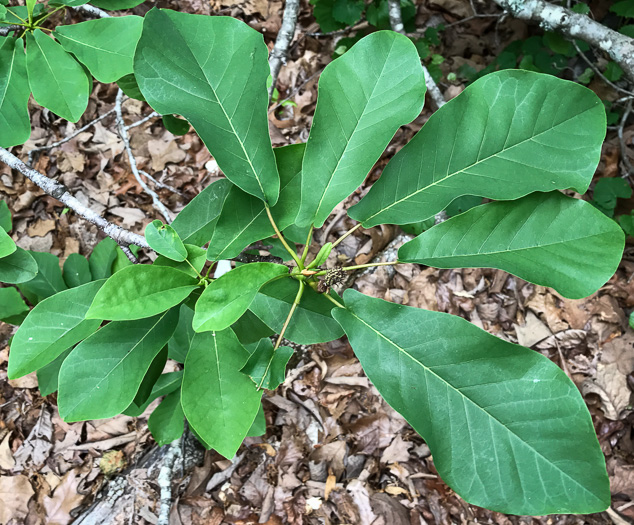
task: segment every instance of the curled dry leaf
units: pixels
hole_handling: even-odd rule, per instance
[[[34,494],[34,492],[27,476],[23,475],[15,476],[0,476],[0,523],[5,524],[13,519],[18,520],[25,518],[28,512],[28,502]]]

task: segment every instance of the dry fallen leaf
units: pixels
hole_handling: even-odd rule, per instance
[[[11,435],[9,431],[4,438],[0,443],[0,469],[6,470],[10,470],[15,466],[15,461],[9,443]]]
[[[5,524],[11,520],[19,520],[25,518],[28,512],[28,502],[34,494],[34,492],[27,476],[23,475],[17,475],[15,476],[0,476],[0,524]]]
[[[43,503],[47,517],[47,525],[65,525],[71,522],[70,512],[83,501],[84,496],[78,493],[77,489],[81,481],[75,470],[70,470],[64,477],[55,490],[52,497],[45,497]]]

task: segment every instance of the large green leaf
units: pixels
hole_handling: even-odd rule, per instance
[[[279,190],[279,179],[268,131],[266,82],[270,72],[267,59],[268,51],[260,34],[242,22],[229,17],[213,17],[153,9],[145,16],[142,36],[137,46],[134,69],[139,86],[148,103],[160,114],[180,114],[190,122],[210,151],[227,177],[245,191],[273,205],[277,202]]]
[[[37,377],[38,387],[42,396],[47,396],[57,391],[58,389],[59,372],[64,361],[70,353],[72,349],[68,349],[58,356],[57,358],[47,365],[37,370]]]
[[[131,405],[141,406],[145,404],[151,395],[158,380],[161,376],[166,364],[168,357],[168,351],[167,346],[164,346],[158,354],[156,355],[145,374],[133,401]]]
[[[112,322],[107,325],[78,345],[63,363],[59,375],[59,392],[58,403],[60,415],[66,422],[113,417],[124,411],[134,399],[145,375],[155,357],[167,343],[173,332],[177,321],[177,310],[171,310],[155,317],[134,321]]]
[[[4,229],[6,232],[10,232],[12,229],[12,222],[11,213],[5,200],[0,200],[0,228]]]
[[[605,110],[601,101],[593,92],[580,85],[549,75],[517,70],[504,70],[480,78],[434,114],[412,140],[393,157],[380,178],[361,201],[350,209],[349,215],[367,227],[383,223],[405,224],[424,220],[443,210],[455,198],[468,194],[500,200],[516,199],[533,192],[572,188],[582,194],[586,191],[596,168],[606,130]]]
[[[243,249],[256,241],[272,236],[275,232],[267,215],[264,204],[261,200],[246,193],[234,186],[228,193],[211,239],[207,254],[208,260],[230,259],[240,254]],[[305,144],[297,144],[274,149],[280,180],[280,196],[276,205],[270,210],[278,227],[283,230],[294,223],[299,210],[300,176]]]
[[[301,301],[294,313],[291,321],[285,333],[285,338],[298,344],[312,344],[328,342],[337,339],[343,335],[343,331],[336,321],[331,316],[332,305],[330,301],[307,286],[304,290]],[[279,333],[290,310],[297,294],[297,282],[291,279],[283,279],[269,283],[263,287],[248,308],[267,325]]]
[[[206,250],[195,245],[187,244],[183,246],[186,250],[187,256],[187,260],[182,262],[178,262],[163,256],[159,255],[153,264],[161,266],[168,266],[179,270],[195,278],[199,276],[204,266],[207,261],[206,256]]]
[[[91,82],[81,65],[64,50],[61,45],[48,36],[41,29],[37,29],[32,33],[26,33],[27,50],[26,59],[29,83],[34,99],[40,104],[70,122],[77,122],[86,109],[91,88]]]
[[[44,299],[64,290],[68,289],[63,277],[58,258],[50,253],[46,252],[38,252],[30,251],[29,254],[35,261],[37,265],[37,275],[31,280],[20,285],[19,287],[22,292],[31,296],[36,296],[38,300]]]
[[[31,129],[28,108],[28,101],[30,94],[23,40],[11,38],[3,38],[4,42],[0,47],[0,147],[6,148],[24,143],[30,137]]]
[[[117,257],[118,244],[112,239],[108,237],[98,243],[94,248],[89,258],[89,264],[92,276],[95,279],[101,279],[110,277],[113,272],[113,264]]]
[[[15,243],[12,239],[4,229],[0,228],[0,259],[9,255],[15,252],[17,248]]]
[[[37,263],[30,253],[18,247],[17,250],[10,255],[0,259],[0,281],[5,283],[14,284],[24,283],[30,281],[36,277],[38,270]]]
[[[148,420],[148,427],[157,444],[160,446],[166,445],[178,439],[184,433],[184,414],[181,405],[181,392],[178,390],[167,395],[153,412]]]
[[[260,288],[269,281],[277,277],[288,274],[289,270],[287,266],[271,263],[253,263],[238,267],[215,280],[207,286],[196,304],[193,326],[196,332],[225,330],[240,318],[248,308]]]
[[[435,226],[401,247],[399,251],[399,260],[441,268],[488,267],[502,269],[536,284],[552,287],[567,298],[580,298],[589,296],[601,287],[615,272],[621,260],[624,244],[624,233],[617,223],[586,202],[568,197],[558,192],[532,194],[517,201],[491,203],[479,206]]]
[[[124,16],[97,19],[70,25],[58,26],[53,33],[64,49],[75,56],[79,61],[85,65],[93,76],[101,82],[108,83],[113,82],[128,74],[133,73],[133,59],[135,48],[142,31],[143,18],[136,16]]]
[[[174,220],[171,225],[185,243],[202,246],[208,242],[212,237],[217,220],[222,210],[224,201],[229,191],[234,186],[226,179],[221,179],[208,186],[188,204],[181,211]]]
[[[297,223],[301,226],[313,223],[320,228],[332,210],[361,184],[398,129],[418,116],[424,104],[425,82],[419,56],[414,45],[407,37],[391,31],[382,31],[373,33],[359,41],[345,54],[327,66],[319,81],[319,96],[303,162],[301,206]]]
[[[121,270],[108,279],[95,298],[86,318],[95,318],[111,320],[129,320],[140,319],[153,316],[166,310],[182,302],[197,286],[197,280],[189,275],[179,270],[165,266],[133,265]]]
[[[179,319],[178,324],[168,344],[168,352],[169,358],[174,360],[180,363],[184,363],[188,352],[195,334],[192,324],[194,315],[194,311],[186,305],[182,304],[179,310]]]
[[[196,334],[191,348],[187,356],[181,394],[181,402],[186,418],[194,431],[204,443],[229,459],[233,457],[247,434],[259,410],[261,394],[249,377],[240,371],[249,356],[248,352],[244,349],[230,328],[219,332],[209,332]]]
[[[610,505],[610,493],[604,458],[593,428],[591,417],[579,392],[563,371],[541,354],[492,336],[459,317],[394,304],[349,290],[344,293],[346,309],[335,309],[332,314],[342,325],[367,375],[388,403],[404,416],[430,447],[438,473],[457,493],[470,503],[503,513],[533,515],[557,513],[593,513],[605,510]]]
[[[85,316],[95,296],[105,282],[100,280],[60,292],[38,303],[28,315],[16,333],[11,344],[8,372],[10,378],[21,377],[50,363],[66,350],[90,335],[98,329],[101,323],[100,319],[87,320]]]

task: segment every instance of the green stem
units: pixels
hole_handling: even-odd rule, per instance
[[[345,305],[342,304],[338,301],[332,297],[331,297],[329,293],[326,293],[322,295],[324,297],[331,301],[333,303],[338,307],[343,308],[345,308]]]
[[[334,248],[346,238],[353,233],[363,225],[359,223],[349,230],[342,236],[334,242],[332,247]]]
[[[314,229],[314,225],[311,225],[302,255],[300,261],[301,259],[302,264],[304,264],[308,255],[309,248],[311,243]]]
[[[368,268],[382,266],[394,265],[399,264],[403,264],[399,261],[393,261],[391,262],[384,262],[364,264],[362,265],[350,266],[341,268],[342,270],[347,271],[351,271]]]
[[[186,261],[193,270],[194,270],[197,275],[201,280],[204,279],[203,277],[198,271],[191,263],[188,259],[185,259],[185,263]]]
[[[303,269],[304,267],[301,261],[295,252],[291,249],[286,240],[277,226],[270,211],[270,207],[265,202],[265,209],[270,222],[276,234],[282,243],[284,247],[294,260],[300,269]]]
[[[275,345],[274,348],[274,352],[278,349],[283,338],[285,332],[295,311],[297,307],[300,303],[303,293],[305,285],[304,281],[299,281],[299,288],[296,296],[290,310],[288,315],[281,330]]]
[[[68,6],[61,6],[47,14],[42,18],[37,21],[37,23],[35,27],[38,28],[42,29],[43,28],[39,27],[47,18],[51,16],[58,11]]]

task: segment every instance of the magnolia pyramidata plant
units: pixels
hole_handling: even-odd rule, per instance
[[[133,265],[99,255],[95,263],[74,261],[68,287],[38,303],[21,324],[10,348],[9,378],[16,378],[37,370],[57,389],[60,414],[67,422],[141,413],[153,399],[165,396],[148,421],[158,443],[169,443],[183,432],[185,419],[202,444],[231,459],[245,437],[265,431],[261,400],[264,390],[279,386],[293,350],[281,344],[285,339],[300,344],[324,343],[346,335],[369,378],[385,399],[429,443],[439,475],[467,502],[510,514],[591,513],[607,509],[611,498],[604,459],[588,411],[577,388],[561,369],[537,352],[498,338],[455,316],[391,303],[347,289],[341,297],[329,288],[358,266],[323,269],[331,249],[357,227],[369,228],[385,223],[405,225],[431,218],[460,196],[474,195],[493,200],[432,227],[400,248],[397,261],[443,268],[495,267],[574,299],[595,293],[617,270],[625,237],[618,225],[588,203],[563,194],[562,189],[585,193],[597,166],[606,129],[604,106],[593,92],[569,81],[527,71],[507,70],[484,76],[432,115],[420,131],[391,160],[365,197],[347,211],[358,225],[336,241],[311,250],[312,233],[362,183],[400,126],[420,115],[425,95],[424,75],[416,49],[406,37],[388,30],[372,33],[326,67],[320,78],[317,107],[307,143],[272,149],[267,123],[267,48],[261,35],[238,20],[153,9],[145,16],[134,58],[134,75],[145,100],[160,114],[179,114],[191,123],[227,177],[208,186],[168,226],[156,221],[146,228],[146,241],[160,255],[152,265]],[[290,264],[244,263],[216,279],[210,277],[211,262],[236,258],[246,247],[261,239],[282,245]],[[181,371],[162,374],[167,358],[183,363]]]

